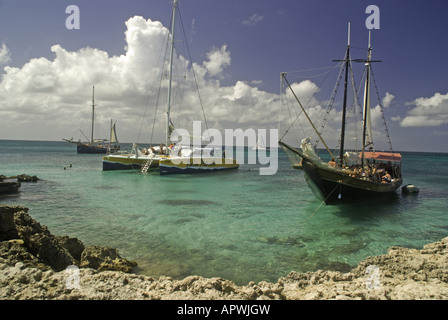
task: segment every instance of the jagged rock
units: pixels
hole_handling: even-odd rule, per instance
[[[133,268],[137,265],[135,262],[127,260],[119,256],[117,249],[106,247],[91,246],[86,248],[80,240],[66,236],[55,236],[51,234],[46,226],[43,226],[32,218],[28,213],[28,208],[21,206],[10,206],[0,205],[0,241],[7,241],[11,244],[11,240],[22,242],[24,247],[28,253],[43,263],[58,271],[64,270],[68,265],[75,265],[101,270],[110,270],[128,272],[132,272]],[[3,249],[7,248],[11,249],[11,246],[4,245]]]
[[[130,273],[137,264],[135,262],[124,259],[119,256],[117,249],[108,247],[92,246],[87,246],[82,253],[80,267],[89,268],[93,268],[102,271],[108,270],[113,271],[121,271],[126,273]]]
[[[18,191],[21,185],[19,182],[6,182],[0,181],[0,194],[7,194],[19,192]]]
[[[384,255],[367,258],[359,263],[357,267],[346,273],[320,270],[306,273],[291,272],[276,283],[261,282],[257,284],[252,282],[245,286],[237,286],[231,281],[220,278],[205,278],[198,276],[190,276],[182,280],[175,280],[169,277],[161,277],[157,279],[147,276],[125,273],[120,271],[130,272],[135,264],[120,257],[117,250],[107,247],[89,246],[85,248],[81,256],[81,264],[86,267],[79,270],[79,288],[67,288],[67,274],[66,270],[58,272],[44,264],[40,254],[34,255],[27,245],[29,241],[34,242],[33,235],[50,238],[46,229],[26,215],[27,209],[19,206],[4,208],[0,205],[0,212],[13,212],[15,217],[20,216],[15,223],[22,224],[18,233],[22,240],[23,244],[15,238],[0,242],[0,299],[141,299],[195,300],[200,299],[245,300],[249,299],[324,300],[406,300],[429,299],[444,300],[448,299],[448,238],[425,246],[421,250],[398,247],[393,247]],[[67,237],[62,237],[63,246],[70,247],[68,243],[74,244],[70,251],[82,248],[80,242]],[[10,233],[10,227],[0,229]],[[101,271],[97,270],[121,270],[119,271]]]
[[[56,236],[56,238],[59,244],[69,252],[73,258],[77,260],[79,263],[81,260],[81,255],[85,248],[84,244],[78,239],[76,238],[72,238],[68,236]]]
[[[16,228],[14,217],[14,213],[19,211],[23,211],[27,212],[29,210],[22,206],[8,206],[0,205],[0,241],[2,241],[19,238]]]
[[[17,193],[19,189],[21,186],[21,182],[36,182],[40,179],[36,176],[34,176],[23,174],[21,174],[21,175],[9,177],[3,176],[5,175],[0,175],[0,195],[2,194],[6,194]],[[3,181],[6,180],[11,180],[14,179],[17,181]]]
[[[28,208],[21,206],[10,206],[0,205],[0,241],[16,239],[21,239],[28,252],[44,263],[59,271],[65,269],[67,266],[75,263],[74,259],[67,250],[62,247],[54,236],[48,231],[47,227],[41,225],[28,214]]]
[[[42,225],[34,220],[26,211],[19,211],[14,214],[14,218],[18,235],[25,243],[30,252],[45,263],[49,265],[57,271],[63,270],[68,266],[76,263],[74,259],[67,250],[60,245],[55,237],[49,232],[47,227]]]
[[[34,176],[23,174],[17,176],[17,181],[20,182],[36,182],[40,179],[36,176]]]

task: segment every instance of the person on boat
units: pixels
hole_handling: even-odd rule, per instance
[[[335,159],[333,157],[329,162],[328,164],[332,167],[334,168],[336,165]]]
[[[391,182],[391,175],[386,171],[384,176],[382,178],[382,182],[386,183]]]
[[[169,153],[173,155],[174,155],[174,151],[175,145],[174,143],[171,143],[169,147]]]
[[[162,155],[164,154],[164,150],[163,149],[164,145],[162,142],[159,147],[159,154],[163,154]]]

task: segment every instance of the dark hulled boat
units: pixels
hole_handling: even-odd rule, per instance
[[[61,139],[67,142],[77,145],[77,153],[84,154],[99,154],[114,153],[120,150],[116,133],[115,123],[113,124],[111,123],[110,135],[110,139],[108,144],[106,139],[94,139],[95,110],[94,92],[94,88],[93,86],[92,97],[92,120],[91,139],[85,138],[89,141],[85,142],[80,140],[76,141],[72,139]]]
[[[288,86],[315,131],[329,153],[331,157],[331,161],[324,161],[316,153],[310,139],[306,138],[302,140],[300,148],[295,148],[280,140],[279,143],[288,156],[294,168],[303,170],[306,182],[315,195],[326,204],[331,204],[343,202],[360,201],[386,196],[393,195],[402,183],[401,168],[401,155],[392,151],[388,152],[373,152],[373,143],[370,119],[370,91],[371,65],[371,58],[370,33],[367,59],[350,60],[350,39],[342,65],[345,69],[345,79],[339,156],[334,156],[311,120],[286,78],[286,74],[282,72],[282,77]],[[347,94],[348,72],[352,61],[365,62],[366,72],[364,94],[362,141],[361,150],[354,152],[347,151],[344,146],[347,102]]]

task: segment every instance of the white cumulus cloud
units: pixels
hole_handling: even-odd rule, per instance
[[[3,42],[2,45],[0,49],[0,65],[9,63],[11,59],[10,54],[10,52],[6,45]]]
[[[412,102],[407,104],[414,107],[407,112],[406,116],[401,120],[400,125],[403,127],[419,127],[430,126],[428,127],[440,126],[448,123],[448,93],[446,94],[435,93],[432,97],[427,98],[425,97],[421,97],[416,99]]]
[[[395,97],[394,95],[389,93],[390,92],[386,92],[385,98],[384,96],[382,100],[382,105],[387,108],[388,107],[390,106],[392,102]]]
[[[227,46],[223,45],[220,49],[215,48],[210,52],[206,55],[208,60],[203,63],[208,72],[211,76],[215,76],[221,73],[225,67],[231,65],[231,60],[230,51],[227,50]]]
[[[136,140],[141,126],[144,130],[141,140],[149,141],[157,100],[160,106],[157,113],[155,132],[159,133],[158,139],[164,136],[167,78],[165,53],[169,30],[159,22],[137,16],[126,21],[125,42],[125,54],[112,56],[105,51],[89,47],[82,48],[77,51],[70,51],[57,44],[51,45],[52,58],[33,58],[21,67],[5,67],[0,83],[0,136],[7,139],[33,139],[56,140],[73,137],[83,139],[78,130],[89,132],[91,112],[92,88],[95,85],[96,123],[101,132],[95,134],[96,138],[106,137],[110,119],[117,120],[119,140],[131,142]],[[231,55],[226,44],[207,53],[205,61],[193,62],[194,75],[191,70],[192,64],[176,51],[174,66],[173,88],[182,94],[174,92],[172,113],[174,120],[202,120],[201,101],[208,121],[223,128],[240,127],[244,129],[256,123],[267,126],[278,119],[278,95],[265,92],[238,80],[233,86],[221,86],[219,80],[224,69],[231,64]],[[5,62],[10,52],[2,45],[1,56]],[[180,83],[186,78],[190,80],[186,85]],[[195,77],[198,83],[200,95],[194,82]]]

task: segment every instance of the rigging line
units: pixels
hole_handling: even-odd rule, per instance
[[[162,63],[160,75],[160,79],[159,84],[156,101],[153,121],[149,144],[152,145],[154,132],[158,109],[160,97],[161,89],[162,85],[161,84],[163,80],[163,74],[164,68],[163,63]],[[165,48],[165,52],[164,54],[160,53],[157,64],[157,67],[154,72],[154,77],[152,83],[154,84],[150,87],[154,87],[155,80],[157,75],[157,69],[162,59],[162,55],[164,57],[163,62],[165,58],[166,58],[168,50],[170,34],[168,32],[167,39]],[[144,115],[141,122],[140,129],[138,135],[137,142],[139,141],[143,126],[144,120],[146,117],[146,115],[150,100],[150,94],[148,94],[148,97]],[[172,21],[173,16],[171,11],[170,16],[170,21]]]
[[[140,141],[140,137],[141,135],[144,122],[144,120],[146,117],[147,112],[149,105],[151,97],[151,95],[149,92],[148,95],[145,110],[142,119],[139,132],[138,134],[137,141],[138,142]],[[150,143],[152,143],[153,133],[157,111],[158,104],[160,92],[160,87],[162,86],[159,86],[157,97],[156,107],[155,112],[152,131],[150,139]],[[154,84],[151,87],[155,86],[154,85],[157,74],[157,70],[156,72],[155,70],[153,79],[152,83]],[[160,62],[160,58],[159,56],[159,60]]]
[[[331,72],[338,68],[341,68],[340,74],[342,70],[343,61],[333,66],[329,67],[312,69],[304,70],[302,71],[311,71],[325,69],[331,69],[328,71],[320,74],[310,78],[315,78],[320,77],[324,75],[326,75],[319,85],[318,88],[320,88],[325,81],[327,81],[328,78]],[[331,110],[331,108],[329,104],[326,111],[328,117],[325,117],[322,125],[321,126],[321,131],[317,135],[322,134],[328,119],[329,113]],[[284,134],[281,138],[283,138],[288,132],[294,124],[298,119],[302,112],[300,112],[295,119],[288,128]],[[307,106],[317,93],[318,90],[316,90],[305,105],[306,106]],[[318,138],[316,142],[316,146],[317,145],[320,139]],[[303,78],[297,76],[293,75],[293,77],[299,78]],[[302,72],[300,71],[294,71],[297,72]],[[334,97],[332,100],[334,101]],[[282,81],[283,83],[283,78]],[[331,99],[330,102],[331,104]]]
[[[321,203],[316,209],[313,213],[306,221],[309,221],[314,215],[329,198],[336,189],[336,188],[340,186],[340,183],[338,182],[334,189],[330,192],[326,199],[321,202]]]
[[[305,78],[309,79],[321,77],[325,75],[326,75],[318,87],[319,88],[321,87],[324,82],[328,79],[329,74],[342,65],[342,62],[341,62],[333,66],[318,68],[302,70],[297,71],[293,71],[292,77],[299,78]],[[330,69],[327,71],[322,73],[315,76],[308,76],[310,77],[294,75],[294,73],[299,73],[309,71],[323,70],[326,69]],[[295,119],[288,128],[284,135],[283,134],[282,139],[298,119],[300,116],[302,112],[300,112]],[[305,105],[306,106],[307,106],[317,93],[318,90],[316,90]],[[326,121],[324,118],[324,122],[321,126],[322,130],[320,133],[322,133],[325,126]],[[318,136],[316,143],[316,147],[319,141],[319,137]],[[327,114],[328,116],[328,111]],[[319,132],[318,135],[319,136]]]
[[[302,112],[300,112],[291,123],[289,127],[288,127],[283,135],[279,140],[282,140],[284,137],[289,131],[294,124],[299,118]],[[289,105],[288,102],[288,96],[285,89],[285,99],[287,104]],[[293,118],[291,114],[291,108],[288,108],[288,112],[290,116],[290,120],[291,119]],[[283,76],[281,79],[282,85],[286,79],[285,80]],[[284,88],[286,89],[285,85]],[[295,108],[292,109],[295,110]]]
[[[339,73],[331,96],[328,103],[326,111],[326,115],[322,123],[321,128],[320,134],[323,134],[323,132],[327,124],[330,113],[332,111],[334,102],[342,79],[343,71],[342,64],[341,62],[340,64],[338,64],[339,69]],[[315,144],[317,145],[319,141],[318,139]]]
[[[295,73],[299,73],[309,71],[314,71],[319,70],[330,69],[329,71],[325,72],[322,73],[316,76],[310,77],[312,78],[316,78],[324,75],[327,74],[327,76],[321,81],[320,85],[322,85],[327,79],[330,73],[334,70],[338,68],[342,68],[340,72],[342,72],[343,61],[340,62],[333,66],[319,68],[307,69],[289,72],[288,71],[287,74],[293,73],[292,77],[299,78],[306,78],[296,75],[293,74]],[[288,127],[283,135],[279,140],[283,139],[284,137],[299,118],[302,112],[300,112],[296,117],[289,127]],[[322,133],[324,129],[325,125],[325,124],[328,120],[329,112],[331,111],[331,107],[329,111],[327,107],[327,115],[326,119],[324,119],[323,123],[321,126],[322,130],[320,133]],[[317,91],[316,90],[305,105],[309,105],[308,104],[315,95],[316,95]],[[282,92],[282,88],[287,88],[282,84],[284,83],[283,78],[282,76],[281,78],[281,91],[279,92]],[[280,115],[279,117],[279,124],[280,122]],[[286,95],[286,101],[288,101]],[[330,104],[332,104],[331,101],[330,99]],[[332,100],[334,101],[334,96]],[[282,73],[282,74],[286,74],[286,73]],[[317,146],[317,141],[316,144]],[[318,135],[319,136],[319,132]]]
[[[192,60],[190,51],[189,47],[188,42],[189,41],[185,40],[187,50],[190,62],[191,62],[191,69],[194,77],[200,103],[204,120],[207,129],[208,131],[208,125],[203,105],[202,100],[200,93],[198,84],[196,74],[194,70],[194,65]],[[180,21],[182,28],[181,28],[184,35],[184,38],[187,39],[183,22],[179,7],[177,8]]]
[[[302,113],[302,111],[298,113],[295,119],[291,124],[290,127],[288,127],[287,131],[289,131],[289,130],[299,118]],[[305,106],[307,106],[317,93],[319,88],[319,85],[316,90],[313,94],[305,104]],[[324,79],[320,84],[321,85],[322,85],[324,81],[328,78],[328,75]],[[290,117],[292,120],[291,113],[288,108],[288,110],[290,114]],[[333,69],[328,72],[327,73],[328,74],[329,74],[329,72],[333,71]],[[281,80],[283,84],[283,76]],[[286,133],[281,137],[283,138]],[[323,74],[327,74],[325,73],[323,73]],[[286,82],[286,79],[285,80]]]
[[[325,72],[312,76],[304,76],[293,74],[296,73],[303,73],[303,72],[319,70],[320,69],[313,69],[298,71],[294,71],[291,76],[295,78],[299,78],[304,79],[304,78],[308,79],[317,78],[329,73],[331,73],[333,70],[334,69],[338,68],[338,65],[331,67],[326,67],[325,69],[331,68],[331,69]],[[290,74],[290,72],[287,73]]]
[[[333,107],[333,105],[341,79],[342,79],[343,67],[342,69],[343,63],[341,62],[337,64],[336,64],[334,68],[330,70],[331,72],[339,68],[339,72],[336,83],[333,90],[328,103],[325,111],[326,115],[325,115],[321,125],[320,126],[321,131],[319,133],[322,135],[328,121],[328,118],[331,111]],[[324,82],[328,79],[329,75],[329,72],[325,78],[324,78],[320,84],[320,88],[322,86]],[[318,144],[320,141],[318,137],[315,144],[316,148]],[[323,109],[322,112],[324,112]],[[322,100],[325,101],[327,100]]]
[[[375,79],[373,75],[373,71],[370,67],[371,77],[373,80],[374,86],[376,90],[377,98],[379,103],[380,109],[382,116],[383,122],[386,132],[386,136],[387,136],[390,149],[390,151],[393,151],[393,149],[391,140],[388,129],[386,121],[382,104],[380,99],[378,90]]]
[[[329,149],[327,145],[320,135],[316,128],[303,107],[303,106],[293,90],[292,90],[291,86],[286,78],[285,74],[283,72],[282,76],[284,79],[294,97],[300,106],[303,112],[307,118],[314,130],[318,135],[322,142],[325,146],[327,150],[332,157],[334,157],[330,149]]]
[[[165,52],[163,56],[162,66],[161,68],[159,85],[158,89],[154,115],[153,122],[150,139],[150,144],[154,143],[153,142],[153,138],[155,126],[159,104],[160,96],[162,88],[162,83],[164,76],[164,64],[163,62],[167,56],[167,55],[169,48],[169,39],[170,35],[168,32],[167,39],[165,48]],[[162,53],[159,57],[159,60],[157,65],[159,65],[162,55]],[[171,14],[171,18],[172,20],[172,16]]]
[[[148,93],[145,110],[140,124],[140,127],[137,138],[137,142],[139,142],[143,127],[144,123],[144,120],[146,117],[149,106],[150,101],[151,97],[151,93],[149,91]],[[154,74],[151,87],[154,87],[155,80],[157,75],[157,71],[154,71]],[[159,87],[158,94],[157,98],[156,109],[154,117],[155,119],[157,112],[157,108],[160,90],[160,85]],[[159,57],[159,62],[160,60],[161,54]],[[152,140],[152,134],[151,136],[151,142]],[[153,125],[154,127],[154,122]]]
[[[289,71],[288,74],[300,73],[305,72],[321,70],[330,69],[332,69],[336,66],[327,66],[329,67],[314,68],[310,69],[306,69],[293,71]]]

